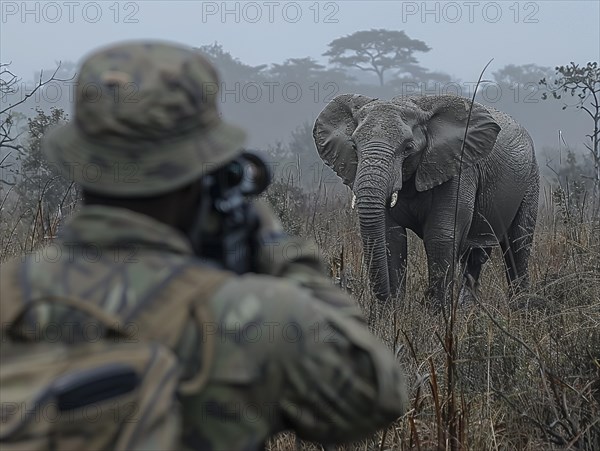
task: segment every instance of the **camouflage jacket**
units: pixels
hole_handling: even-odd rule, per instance
[[[328,443],[361,439],[402,415],[407,405],[405,385],[400,367],[388,349],[369,333],[355,304],[325,277],[318,255],[308,255],[309,246],[304,242],[289,238],[277,248],[278,255],[290,254],[264,270],[267,274],[231,275],[215,292],[209,302],[215,323],[201,332],[191,318],[174,349],[182,364],[184,378],[194,374],[203,363],[199,343],[205,333],[215,334],[214,360],[207,385],[198,393],[181,398],[183,421],[183,440],[187,448],[206,450],[260,450],[269,437],[279,431],[293,429],[303,438]],[[19,268],[24,298],[32,298],[44,295],[71,296],[95,300],[108,312],[142,308],[149,298],[166,284],[177,284],[180,267],[203,264],[193,254],[187,238],[176,230],[145,216],[121,209],[86,205],[64,228],[59,239],[37,252],[22,258]],[[43,341],[78,340],[85,331],[73,329],[77,313],[63,306],[43,304],[34,308],[28,318]]]

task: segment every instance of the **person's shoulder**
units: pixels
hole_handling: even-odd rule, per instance
[[[311,291],[292,280],[261,274],[246,274],[241,276],[231,275],[213,294],[210,300],[216,326],[220,330],[245,332],[255,330],[261,337],[272,336],[274,340],[269,340],[268,348],[281,347],[281,340],[275,339],[294,335],[301,341],[314,324],[327,317],[335,321],[335,313],[315,296]],[[286,343],[296,343],[285,338]]]
[[[211,379],[220,383],[249,384],[263,387],[267,399],[272,399],[267,395],[274,387],[264,386],[264,372],[267,367],[275,371],[283,366],[285,361],[297,359],[299,351],[309,336],[308,329],[311,325],[302,315],[301,306],[313,302],[309,293],[291,281],[267,275],[250,274],[240,275],[229,273],[223,282],[209,297],[211,320],[203,325],[201,332],[203,339],[214,341],[216,348]],[[217,277],[221,276],[225,273],[217,273]]]
[[[286,311],[291,311],[290,307],[302,303],[309,303],[314,301],[310,291],[302,287],[294,280],[262,274],[249,273],[240,276],[236,275],[229,277],[221,287],[219,291],[215,293],[215,301],[223,303],[256,302],[264,308],[272,309],[280,307]]]

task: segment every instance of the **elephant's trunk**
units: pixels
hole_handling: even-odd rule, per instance
[[[369,277],[373,291],[379,300],[384,301],[388,299],[391,293],[390,288],[387,254],[385,223],[386,206],[389,196],[389,188],[391,175],[390,166],[393,154],[393,150],[389,145],[379,143],[366,146],[360,151],[361,159],[358,166],[354,186],[365,260],[368,267]]]

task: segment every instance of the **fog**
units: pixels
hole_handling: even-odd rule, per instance
[[[42,71],[42,79],[47,79],[62,61],[57,77],[67,79],[75,73],[76,66],[87,53],[99,47],[119,40],[146,38],[174,41],[205,49],[218,67],[221,77],[221,109],[225,118],[244,127],[249,135],[248,146],[262,148],[287,147],[294,133],[302,135],[295,140],[308,147],[301,150],[308,159],[316,158],[316,151],[311,147],[309,132],[316,116],[334,95],[350,92],[385,98],[403,94],[438,94],[453,93],[471,97],[482,68],[491,60],[477,94],[478,101],[511,114],[529,130],[544,165],[546,156],[570,148],[583,155],[586,151],[583,146],[592,127],[591,121],[582,111],[572,108],[563,109],[565,102],[575,103],[568,96],[561,100],[543,100],[539,79],[554,76],[554,66],[600,60],[600,3],[593,1],[500,2],[179,2],[153,1],[99,2],[20,2],[2,1],[1,59],[20,80],[18,93],[2,98],[2,109],[25,97]],[[386,71],[383,87],[374,73],[332,64],[325,54],[334,39],[369,29],[403,31],[410,39],[422,41],[430,50],[413,52],[414,62]],[[73,80],[52,83],[16,108],[28,117],[37,108],[61,107],[70,115],[74,84]]]

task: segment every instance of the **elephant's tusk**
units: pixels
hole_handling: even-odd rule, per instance
[[[394,192],[391,197],[390,206],[390,208],[395,206],[397,202],[398,198],[398,193],[396,192]]]
[[[352,210],[355,209],[356,201],[356,195],[353,194],[351,204],[351,208]]]

